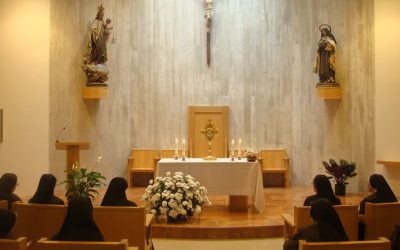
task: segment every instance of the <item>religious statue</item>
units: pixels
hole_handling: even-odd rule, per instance
[[[204,0],[205,6],[205,17],[207,22],[206,24],[206,28],[207,32],[211,32],[211,26],[214,12],[213,5],[213,0]]]
[[[107,52],[107,42],[109,38],[112,28],[110,19],[103,20],[104,16],[104,9],[103,5],[100,5],[95,19],[92,23],[89,31],[87,35],[87,49],[86,54],[83,59],[82,67],[88,78],[88,85],[106,85],[105,83],[108,79],[108,74],[109,72],[107,66],[104,64],[108,61]]]
[[[337,43],[335,38],[331,32],[331,27],[326,24],[322,24],[318,27],[321,33],[321,37],[318,43],[318,47],[317,54],[314,67],[314,73],[320,74],[319,75],[320,82],[318,84],[338,85],[335,78],[336,68],[336,49]]]
[[[211,28],[214,11],[213,4],[213,0],[204,0],[205,8],[205,13],[204,17],[206,18],[206,22],[207,40],[207,63],[208,67],[210,64],[210,60],[211,56],[210,51],[210,43],[211,37],[210,39],[211,33]]]

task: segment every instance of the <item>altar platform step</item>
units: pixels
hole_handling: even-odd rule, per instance
[[[248,211],[230,211],[228,207],[229,201],[227,196],[208,196],[212,204],[209,206],[203,206],[202,214],[198,217],[194,217],[187,222],[178,224],[173,224],[162,222],[155,222],[153,225],[153,238],[172,239],[259,239],[283,237],[283,221],[281,217],[281,213],[286,213],[293,214],[294,206],[302,206],[306,197],[314,193],[311,185],[309,186],[296,186],[289,188],[264,188],[265,202],[265,209],[261,214],[251,206]],[[139,205],[146,205],[141,199],[145,189],[136,187],[134,188],[128,188],[127,193],[128,199],[134,200]],[[368,194],[364,193],[349,193],[344,197],[340,197],[342,204],[357,204]]]

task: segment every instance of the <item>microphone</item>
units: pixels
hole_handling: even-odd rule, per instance
[[[57,143],[60,141],[58,140],[60,136],[63,132],[65,129],[66,131],[66,127],[63,127],[58,134],[56,138],[56,140]]]

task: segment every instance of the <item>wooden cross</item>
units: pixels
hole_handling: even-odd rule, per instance
[[[213,4],[213,0],[204,0],[205,8],[205,14],[206,22],[207,40],[207,63],[208,67],[210,65],[211,57],[210,49],[211,31],[211,27],[214,11]]]

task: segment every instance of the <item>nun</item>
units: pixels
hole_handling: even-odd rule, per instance
[[[283,248],[285,250],[295,250],[299,249],[299,240],[302,239],[308,242],[326,242],[345,241],[349,240],[338,215],[336,211],[333,207],[330,201],[326,199],[319,199],[312,202],[311,206],[310,215],[314,222],[313,224],[300,229],[298,231],[295,235],[285,242]]]
[[[14,194],[17,184],[17,177],[15,174],[11,173],[4,173],[0,178],[0,200],[7,200],[9,209],[11,209],[11,204],[14,202],[22,202],[21,198],[18,195]]]
[[[303,206],[309,206],[315,201],[319,199],[324,198],[330,201],[332,205],[341,205],[341,202],[339,198],[335,196],[330,182],[328,177],[324,175],[317,175],[314,177],[313,184],[314,192],[317,194],[310,196],[305,199]]]
[[[43,174],[40,179],[37,189],[33,197],[28,201],[29,203],[42,204],[64,205],[64,201],[58,197],[54,195],[54,190],[57,180],[55,176],[51,174]]]
[[[137,204],[127,199],[126,194],[126,189],[128,188],[128,184],[125,178],[120,177],[116,177],[111,180],[111,181],[108,188],[102,201],[101,206],[137,206]]]
[[[66,216],[59,232],[51,238],[52,240],[65,241],[104,241],[103,236],[93,219],[93,207],[90,199],[86,196],[75,196],[70,199],[68,203],[68,207]]]
[[[16,223],[16,214],[14,211],[7,209],[0,209],[0,239],[14,239],[13,235],[12,237],[12,232],[14,227]]]

